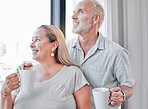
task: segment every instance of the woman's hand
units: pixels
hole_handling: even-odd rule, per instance
[[[14,90],[18,89],[20,86],[19,85],[20,81],[19,83],[19,78],[16,73],[12,73],[14,74],[11,74],[8,76],[6,78],[3,85],[1,90],[1,94],[6,97],[10,97],[11,96],[11,92]]]
[[[19,73],[19,70],[31,70],[33,66],[33,64],[31,63],[24,63],[17,68],[17,73]]]

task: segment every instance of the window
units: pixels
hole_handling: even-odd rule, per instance
[[[9,74],[15,72],[15,70],[19,64],[20,65],[23,61],[32,61],[32,55],[30,47],[30,44],[32,40],[32,37],[37,27],[43,24],[45,24],[49,25],[50,23],[50,0],[5,0],[1,0],[0,3],[0,11],[1,15],[0,20],[0,81],[5,79],[4,78]]]

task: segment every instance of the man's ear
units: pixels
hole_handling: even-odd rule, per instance
[[[56,41],[54,41],[53,44],[52,51],[55,51],[58,46],[58,42]]]
[[[94,17],[94,24],[93,22],[94,25],[100,22],[100,14],[96,14]]]

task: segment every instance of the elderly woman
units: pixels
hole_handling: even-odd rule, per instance
[[[63,34],[57,27],[50,25],[41,25],[36,31],[32,39],[32,42],[30,46],[32,50],[33,59],[39,62],[39,64],[28,68],[23,68],[26,69],[36,70],[35,81],[35,85],[31,96],[23,94],[17,94],[13,95],[11,92],[19,88],[19,80],[17,76],[18,75],[14,73],[8,76],[7,76],[2,88],[1,93],[1,109],[77,109],[91,109],[90,94],[88,83],[83,74],[78,68],[74,66],[68,54]]]

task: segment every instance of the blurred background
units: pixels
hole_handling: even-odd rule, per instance
[[[31,54],[30,45],[32,38],[33,34],[37,27],[43,24],[50,25],[50,24],[58,26],[65,34],[65,39],[68,40],[72,39],[76,35],[72,33],[72,21],[71,17],[73,13],[74,6],[81,0],[0,0],[0,89],[2,83],[7,75],[14,72],[18,65],[20,65],[23,61],[27,61],[35,63],[31,58]],[[99,31],[105,36],[119,44],[125,48],[129,51],[130,60],[133,73],[136,83],[136,88],[135,93],[130,99],[125,101],[122,106],[121,109],[148,109],[148,49],[148,0],[97,0],[103,5],[105,12],[105,18],[104,22]]]

